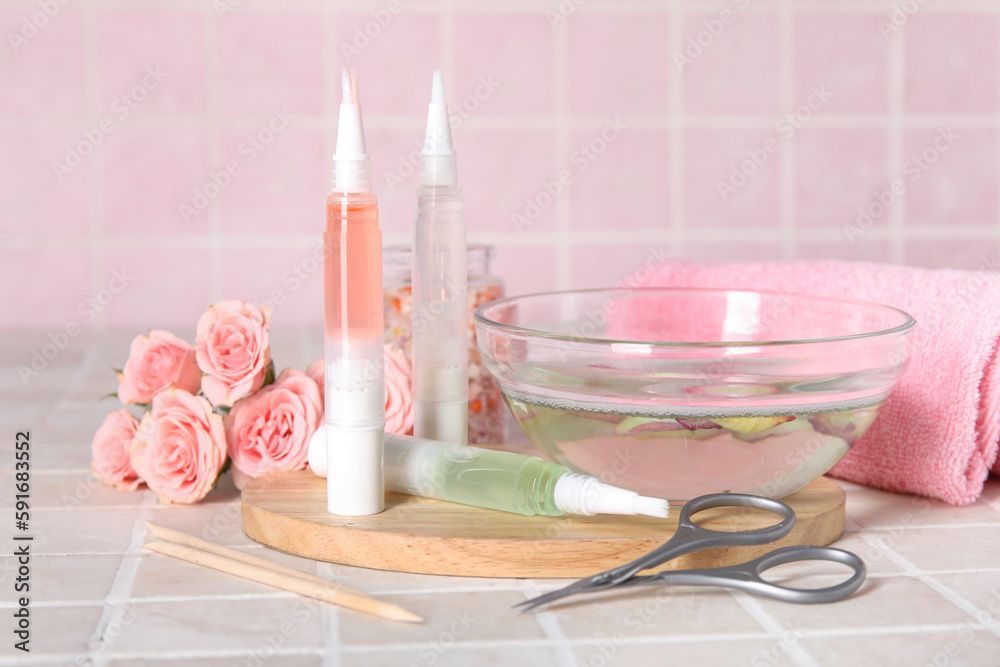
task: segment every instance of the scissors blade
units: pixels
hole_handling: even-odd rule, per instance
[[[519,603],[513,606],[514,608],[523,607],[519,613],[525,613],[543,605],[574,594],[599,590],[610,586],[613,579],[605,572],[575,582],[567,586]]]

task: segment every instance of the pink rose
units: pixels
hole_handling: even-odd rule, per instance
[[[317,359],[308,365],[304,373],[314,380],[317,384],[320,393],[321,401],[325,400],[325,359]]]
[[[200,317],[197,327],[196,352],[197,365],[207,374],[202,379],[201,388],[206,398],[215,406],[230,406],[239,399],[259,389],[263,384],[270,362],[268,326],[270,315],[270,309],[241,301],[229,300],[214,305]]]
[[[171,387],[177,387],[193,393],[199,389],[202,374],[195,359],[195,351],[192,346],[167,331],[154,330],[147,336],[139,335],[132,341],[129,357],[122,372],[118,373],[119,386],[117,395],[121,401],[128,404],[149,404],[157,393]]]
[[[412,435],[414,424],[414,408],[411,384],[411,367],[402,349],[394,345],[386,344],[384,348],[385,354],[385,393],[386,431],[397,434]],[[322,392],[324,385],[325,370],[323,359],[312,362],[305,372],[316,381]]]
[[[169,389],[154,396],[152,410],[144,415],[129,450],[132,465],[149,487],[158,494],[162,503],[194,503],[203,498],[213,487],[227,458],[225,435],[222,417],[214,413],[208,400],[179,389]]]
[[[234,471],[234,481],[239,482],[241,477],[254,478],[271,471],[291,471],[304,469],[307,464],[308,442],[322,421],[323,405],[317,383],[303,372],[289,367],[281,373],[275,382],[235,403],[224,421],[229,451]]]
[[[411,385],[411,366],[404,353],[399,347],[391,345],[385,345],[385,393],[386,431],[398,434],[412,435],[414,426],[414,406]]]
[[[142,482],[131,464],[128,449],[140,423],[127,410],[122,409],[109,414],[97,431],[92,442],[92,470],[96,477],[103,483],[123,491],[135,491]]]

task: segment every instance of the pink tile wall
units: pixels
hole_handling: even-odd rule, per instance
[[[495,266],[511,293],[608,285],[660,254],[693,259],[835,258],[974,268],[1000,250],[1000,4],[962,0],[926,4],[894,25],[891,3],[818,0],[641,3],[589,0],[562,17],[575,3],[546,0],[435,3],[357,2],[342,12],[335,3],[247,1],[220,15],[212,3],[68,3],[36,29],[37,2],[13,0],[0,11],[0,246],[0,328],[41,330],[169,327],[190,336],[196,316],[212,301],[236,297],[273,303],[276,326],[319,326],[322,283],[315,258],[336,128],[341,65],[359,68],[367,134],[387,243],[407,242],[414,206],[415,156],[421,142],[431,69],[443,68],[452,110],[471,241],[497,245]],[[121,271],[131,277],[118,293],[107,288]],[[872,214],[861,233],[855,233],[859,208]]]

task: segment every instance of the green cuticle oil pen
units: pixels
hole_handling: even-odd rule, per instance
[[[595,477],[573,473],[565,466],[544,461],[537,457],[387,433],[385,437],[385,485],[388,490],[529,516],[536,515],[560,516],[564,514],[593,515],[597,514],[642,515],[664,518],[669,516],[669,504],[666,500],[648,497],[604,483]],[[326,430],[321,428],[313,435],[309,448],[309,466],[321,478],[327,475],[326,446]]]

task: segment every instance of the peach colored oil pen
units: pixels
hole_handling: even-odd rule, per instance
[[[336,152],[333,158],[333,187],[327,201],[324,241],[325,389],[327,448],[330,473],[327,478],[327,508],[333,515],[356,516],[375,514],[384,510],[383,445],[385,409],[381,244],[377,200],[372,192],[370,159],[366,151],[356,72],[345,69],[343,73],[343,101],[340,108]]]

